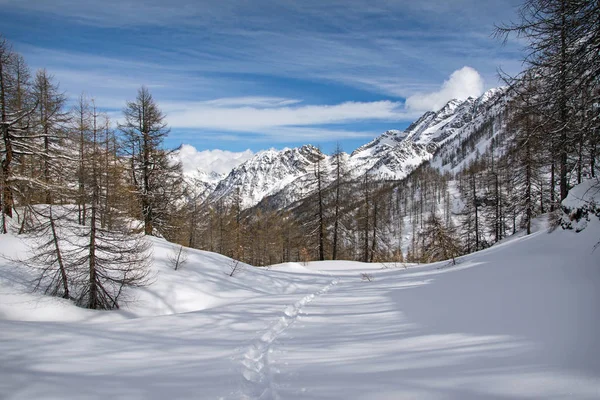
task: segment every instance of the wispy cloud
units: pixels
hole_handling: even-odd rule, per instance
[[[166,102],[161,105],[168,114],[171,126],[179,128],[193,128],[241,131],[259,131],[267,128],[289,126],[304,126],[347,123],[355,121],[376,120],[397,121],[404,117],[401,103],[386,101],[379,101],[375,102],[349,102],[333,105],[311,105],[291,107],[290,106],[262,108],[246,106],[240,107],[219,107],[202,102],[196,103]]]
[[[39,0],[28,1],[14,0],[0,0],[0,5],[19,9],[31,12],[37,12],[67,17],[82,23],[106,27],[130,26],[143,24],[160,25],[171,23],[174,19],[187,18],[196,14],[196,11],[190,15],[190,7],[184,7],[185,1],[172,0],[168,5],[160,0],[147,0],[143,2],[132,0],[104,0],[101,5],[94,1],[76,0],[53,0],[49,1]]]
[[[275,143],[298,142],[318,144],[324,142],[337,142],[352,139],[370,139],[382,133],[376,130],[359,131],[348,129],[337,129],[330,127],[288,127],[268,128],[264,130],[262,135],[255,140],[268,143],[272,142]]]
[[[291,126],[267,127],[258,131],[206,129],[192,128],[173,128],[170,135],[171,142],[174,146],[184,143],[202,142],[211,141],[241,143],[288,143],[305,144],[310,143],[314,144],[352,140],[361,140],[370,139],[382,133],[381,129],[374,128],[361,130],[357,130],[345,125],[339,126],[317,125],[319,126]]]
[[[104,23],[134,29],[155,25],[168,26],[177,36],[176,42],[161,29],[146,29],[146,41],[115,43],[115,50],[126,44],[127,49],[110,68],[136,69],[143,77],[145,71],[151,71],[155,80],[174,82],[171,72],[179,74],[184,78],[208,77],[214,81],[206,83],[207,88],[224,85],[213,75],[228,75],[250,74],[330,81],[385,95],[404,97],[427,91],[432,79],[439,80],[466,64],[473,66],[487,78],[493,78],[497,65],[490,61],[490,47],[499,51],[511,51],[489,37],[494,22],[504,14],[508,17],[513,0],[487,3],[483,9],[476,0],[463,0],[451,6],[442,1],[426,2],[371,2],[355,0],[309,1],[301,3],[285,0],[276,3],[260,0],[250,3],[232,0],[204,1],[201,7],[192,1],[176,0],[167,4],[161,1],[109,0],[100,8],[88,1],[72,0],[35,1],[3,0],[5,7],[33,12],[51,12],[86,23]],[[63,62],[106,65],[101,56],[87,60],[64,57]],[[495,85],[495,79],[489,79],[488,85]]]

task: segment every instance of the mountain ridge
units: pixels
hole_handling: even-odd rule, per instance
[[[439,111],[427,111],[404,130],[388,130],[349,154],[342,153],[351,179],[356,179],[368,173],[374,180],[402,180],[420,165],[433,159],[440,149],[449,143],[463,140],[501,112],[506,101],[499,101],[507,96],[507,88],[494,88],[487,91],[477,98],[470,97],[465,100],[450,99]],[[274,196],[281,192],[286,194],[279,202],[284,207],[311,194],[316,188],[313,172],[315,162],[320,159],[326,184],[332,180],[327,172],[333,169],[333,157],[323,153],[315,146],[309,144],[298,147],[279,150],[271,149],[258,152],[251,158],[234,168],[218,182],[213,181],[209,182],[210,192],[206,197],[206,201],[213,203],[221,201],[232,202],[234,196],[239,196],[240,206],[245,209],[255,206],[267,197]],[[436,166],[443,167],[438,159]]]

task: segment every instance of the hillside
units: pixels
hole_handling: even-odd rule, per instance
[[[233,261],[220,255],[190,249],[188,263],[176,272],[166,262],[172,244],[153,238],[155,284],[143,289],[135,289],[129,294],[138,300],[113,313],[78,309],[69,302],[26,292],[28,275],[4,259],[0,263],[0,393],[4,399],[207,398],[234,399],[409,399],[558,398],[597,399],[600,394],[600,325],[596,316],[600,295],[600,260],[593,250],[600,237],[600,221],[591,215],[584,231],[558,229],[548,234],[544,218],[536,220],[537,231],[529,236],[517,234],[488,249],[462,257],[454,268],[447,262],[426,265],[374,264],[340,261],[283,264],[264,269],[247,267],[233,277],[228,276]],[[19,240],[7,235],[0,243],[0,254],[20,254]],[[360,279],[367,272],[372,281]],[[578,203],[571,197],[569,206]]]

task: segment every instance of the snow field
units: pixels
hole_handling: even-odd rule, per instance
[[[252,399],[256,398],[265,400],[270,399],[279,399],[273,377],[273,371],[270,367],[269,362],[269,354],[272,350],[271,346],[274,341],[296,321],[303,307],[312,302],[315,298],[326,294],[332,287],[339,282],[336,278],[315,293],[308,294],[293,304],[286,307],[282,316],[276,319],[273,323],[247,350],[243,355],[242,366],[242,375],[245,381],[242,385],[243,391],[241,395],[241,399]]]
[[[540,219],[535,234],[509,238],[489,249],[461,258],[455,267],[446,262],[394,268],[386,265],[338,261],[281,264],[267,269],[247,267],[233,277],[227,276],[232,260],[213,253],[189,250],[188,263],[176,272],[166,264],[172,244],[154,238],[154,285],[130,293],[133,302],[116,312],[97,312],[76,308],[70,302],[25,291],[29,274],[0,259],[0,399],[340,399],[563,399],[600,399],[600,325],[596,306],[600,303],[600,256],[592,250],[600,237],[600,221],[592,218],[583,232],[559,230],[548,233]],[[18,238],[3,236],[0,241],[1,254],[22,252]],[[371,282],[360,280],[363,272],[374,276]]]

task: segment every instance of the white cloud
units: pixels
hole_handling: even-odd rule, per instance
[[[250,149],[242,152],[235,152],[220,150],[220,149],[199,151],[191,145],[183,144],[179,152],[179,156],[182,163],[184,174],[188,175],[193,173],[198,170],[208,173],[215,172],[219,174],[224,174],[229,172],[235,167],[252,157],[254,154]]]
[[[417,94],[408,97],[406,101],[406,109],[413,111],[432,111],[437,110],[444,106],[449,100],[456,99],[463,100],[471,96],[476,97],[480,96],[483,92],[484,88],[484,82],[478,71],[470,67],[466,66],[451,74],[448,80],[444,82],[440,90],[431,93]]]
[[[378,101],[374,102],[346,102],[334,105],[311,105],[296,107],[282,107],[260,108],[248,106],[236,107],[218,107],[202,102],[174,102],[162,104],[163,109],[167,112],[169,124],[176,128],[186,128],[211,129],[225,131],[252,131],[257,132],[270,128],[289,126],[306,126],[326,124],[336,124],[368,120],[399,121],[403,116],[401,103],[386,101]]]

